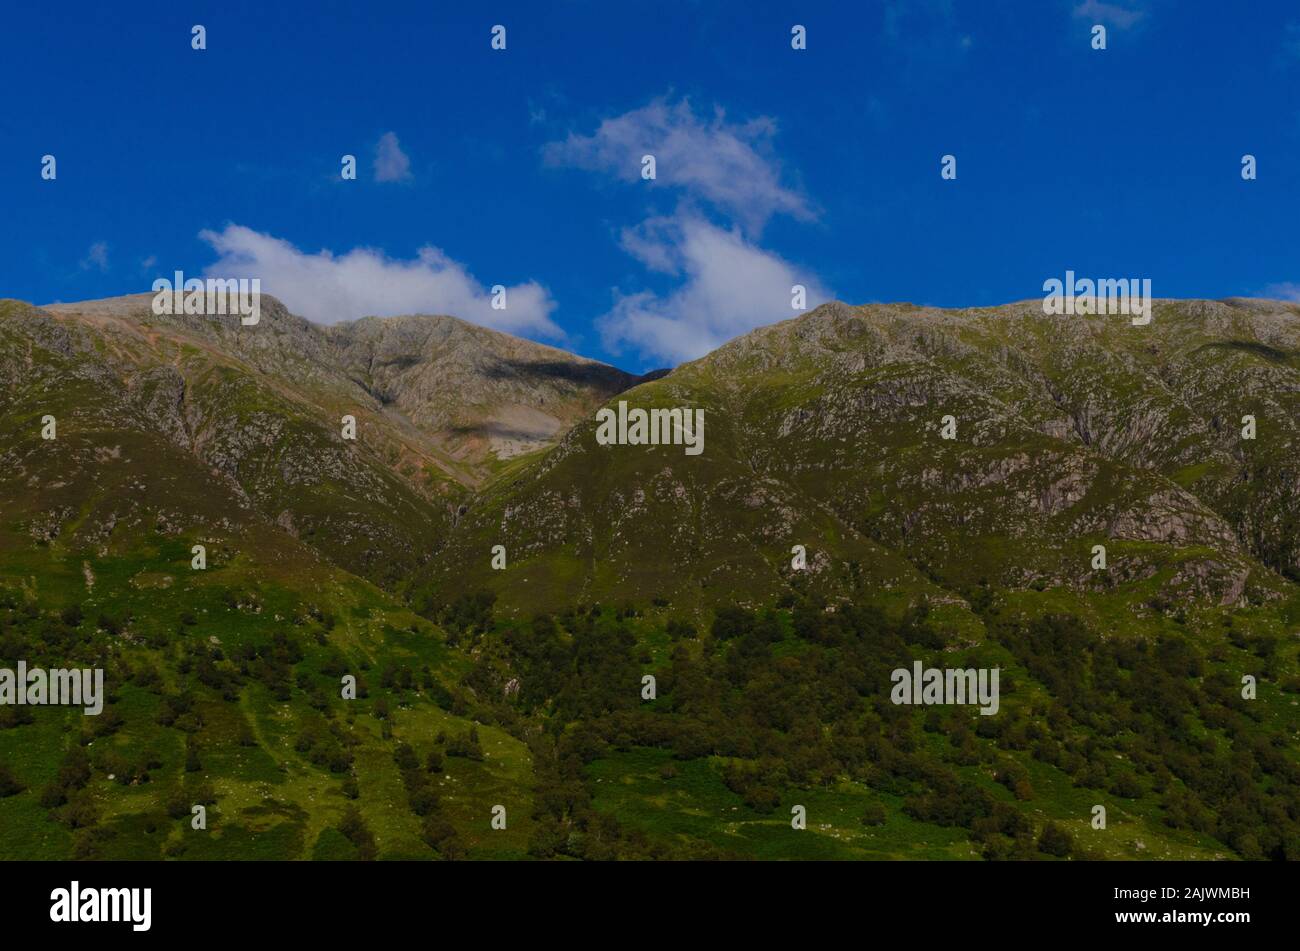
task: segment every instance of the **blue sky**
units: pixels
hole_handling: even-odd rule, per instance
[[[41,303],[140,292],[174,271],[255,276],[304,316],[326,322],[366,313],[449,312],[637,370],[679,362],[752,327],[791,316],[789,284],[804,283],[811,297],[975,307],[1037,297],[1050,276],[1150,277],[1155,297],[1300,296],[1300,5],[1273,0],[1230,5],[1192,0],[896,0],[773,2],[222,3],[92,4],[10,7],[0,31],[0,210],[0,294]],[[641,180],[640,155],[656,155],[656,180]],[[1258,180],[1242,181],[1241,157],[1257,156]],[[342,155],[357,156],[357,180],[340,179]],[[191,25],[207,27],[207,50],[191,50]],[[1107,50],[1090,48],[1093,24],[1107,25]],[[957,156],[957,180],[940,178],[942,155]],[[807,50],[791,50],[792,25],[807,27]],[[505,311],[490,308],[490,287],[507,287]],[[506,50],[490,49],[492,25],[506,26]],[[57,179],[41,180],[41,157],[55,155]]]

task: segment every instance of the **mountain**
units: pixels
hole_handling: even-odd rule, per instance
[[[338,353],[338,361],[366,391],[445,445],[456,457],[482,460],[490,453],[503,460],[547,446],[565,429],[588,414],[605,399],[637,383],[639,378],[598,362],[444,316],[369,318],[328,328],[328,337]]]
[[[26,664],[104,669],[108,693],[102,716],[64,707],[0,705],[0,857],[167,858],[1300,858],[1300,657],[1300,307],[1270,300],[1158,301],[1147,327],[1116,317],[1045,317],[1039,301],[965,310],[835,303],[752,332],[670,372],[640,376],[444,316],[381,317],[322,327],[264,296],[256,327],[230,317],[153,315],[150,294],[45,307],[0,300],[0,671]],[[891,701],[891,676],[914,665],[1002,674],[996,714],[955,703],[916,707]],[[687,451],[680,414],[665,444],[607,444],[601,420],[642,410],[703,412],[702,452]],[[208,828],[190,827],[193,806],[206,806]],[[488,821],[498,805],[510,815],[505,830]]]
[[[577,425],[545,459],[490,486],[473,500],[432,570],[433,576],[494,586],[511,602],[555,608],[557,596],[615,600],[660,595],[701,608],[738,595],[760,604],[790,588],[791,548],[802,543],[809,554],[805,580],[835,590],[895,588],[933,596],[936,585],[957,600],[979,586],[1127,597],[1132,608],[1196,598],[1229,605],[1262,603],[1288,595],[1300,574],[1300,314],[1295,305],[1239,300],[1220,302],[1157,302],[1154,322],[1141,328],[1114,317],[1044,317],[1039,301],[984,310],[943,311],[909,306],[828,304],[807,315],[753,331],[703,358],[618,396],[631,406],[703,408],[707,449],[694,457],[675,446],[597,446],[594,418]],[[512,555],[505,572],[492,572],[487,553],[497,543]],[[1093,545],[1107,546],[1108,570],[1092,571]],[[1243,416],[1255,417],[1256,438],[1242,439]],[[955,439],[943,439],[944,418],[951,416]]]
[[[228,520],[245,511],[305,542],[342,567],[373,580],[391,583],[422,563],[445,539],[458,505],[503,459],[545,446],[560,426],[637,379],[613,368],[445,317],[371,319],[325,328],[291,314],[275,298],[263,298],[260,324],[245,328],[236,317],[153,315],[148,294],[37,309],[14,302],[4,308],[6,339],[0,354],[13,443],[41,450],[22,454],[28,480],[62,484],[67,500],[44,513],[81,510],[92,496],[103,501],[98,524],[123,517],[105,491],[123,471],[122,452],[140,468],[141,492],[160,508],[171,506],[170,487],[151,484],[176,468],[189,473],[177,482],[212,485]],[[31,427],[46,413],[56,416],[60,439],[43,446]],[[212,523],[206,503],[189,523],[195,528]],[[344,415],[356,419],[356,440],[344,439]],[[79,475],[76,480],[38,471],[43,465]]]

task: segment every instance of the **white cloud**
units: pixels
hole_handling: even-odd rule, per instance
[[[710,119],[698,117],[687,99],[672,105],[662,97],[641,108],[602,121],[590,137],[572,133],[564,140],[547,144],[542,152],[545,162],[610,173],[628,182],[641,182],[642,156],[650,153],[656,160],[656,180],[644,184],[676,187],[707,202],[753,231],[758,231],[773,214],[784,213],[804,220],[816,217],[806,197],[780,184],[780,167],[770,154],[770,142],[776,130],[775,121],[765,116],[741,123],[730,123],[719,108]]]
[[[387,316],[422,313],[451,315],[485,326],[510,332],[561,338],[564,332],[549,318],[556,305],[545,288],[533,281],[506,287],[506,308],[493,310],[491,292],[441,250],[431,246],[421,247],[413,260],[394,260],[377,249],[357,248],[337,256],[325,249],[316,254],[305,254],[289,242],[233,223],[220,232],[205,230],[199,235],[219,253],[219,259],[205,270],[205,276],[260,278],[263,292],[277,297],[292,311],[320,323],[332,323],[367,316]]]
[[[410,160],[401,148],[395,132],[389,131],[381,136],[375,147],[374,178],[376,182],[399,182],[411,180]]]
[[[1139,8],[1129,8],[1100,0],[1084,0],[1074,6],[1073,15],[1077,18],[1086,19],[1096,23],[1102,23],[1122,30],[1134,26],[1146,16],[1146,10]]]
[[[109,266],[108,257],[108,244],[103,241],[96,241],[90,246],[85,257],[79,262],[82,270],[97,270],[101,272],[107,272]]]
[[[737,229],[723,229],[685,211],[670,218],[655,218],[623,233],[622,247],[652,270],[680,276],[684,282],[665,297],[648,292],[619,295],[613,309],[599,321],[606,346],[616,351],[628,344],[643,353],[675,362],[697,358],[736,336],[763,325],[799,315],[791,306],[791,286],[805,284],[809,309],[830,298],[813,276],[802,272],[777,255],[753,244]]]
[[[616,289],[614,307],[597,321],[606,346],[617,352],[629,347],[644,355],[673,362],[696,358],[755,327],[799,315],[791,306],[792,285],[806,286],[808,308],[829,298],[813,274],[805,272],[755,242],[769,218],[782,213],[805,221],[817,218],[809,198],[782,184],[781,168],[770,147],[776,130],[775,121],[765,116],[741,123],[729,122],[720,108],[710,118],[697,116],[687,100],[673,104],[663,97],[641,108],[602,121],[591,136],[573,134],[544,148],[546,162],[610,173],[623,181],[678,188],[682,198],[672,215],[653,217],[621,232],[620,246],[649,270],[678,279],[678,286],[663,295],[649,290],[629,294]],[[657,177],[653,183],[641,182],[641,157],[654,154]]]

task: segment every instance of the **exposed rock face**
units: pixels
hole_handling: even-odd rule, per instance
[[[349,374],[386,406],[394,407],[419,427],[445,440],[457,456],[477,457],[488,452],[504,459],[551,444],[558,433],[614,395],[637,383],[639,379],[616,368],[445,316],[425,317],[369,318],[328,328],[328,334]]]

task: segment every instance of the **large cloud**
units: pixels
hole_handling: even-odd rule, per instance
[[[657,185],[675,187],[681,200],[672,215],[652,217],[621,233],[621,246],[649,270],[680,278],[679,286],[667,293],[615,291],[615,306],[598,321],[606,347],[617,352],[629,346],[647,356],[675,362],[699,357],[735,336],[759,326],[799,314],[791,307],[792,285],[806,286],[808,308],[830,297],[815,278],[755,243],[765,224],[773,215],[784,214],[806,221],[817,217],[807,198],[781,183],[781,169],[770,151],[776,123],[765,116],[742,123],[729,123],[720,109],[709,119],[698,118],[687,100],[674,104],[659,98],[648,105],[602,121],[592,135],[570,134],[565,140],[549,144],[544,151],[545,161],[609,173],[628,182],[640,179],[642,154],[656,156]]]
[[[375,249],[357,248],[338,256],[325,249],[316,254],[305,254],[289,242],[233,223],[220,232],[205,230],[199,235],[219,253],[219,259],[205,270],[208,276],[260,278],[263,291],[279,298],[292,311],[318,322],[333,323],[369,315],[380,316],[421,313],[448,314],[500,330],[558,338],[564,334],[549,316],[556,306],[546,290],[534,281],[506,287],[505,309],[492,309],[492,293],[439,248],[423,246],[414,260],[394,260]]]
[[[791,287],[796,284],[806,285],[808,308],[828,300],[829,294],[811,277],[773,253],[750,243],[737,228],[724,229],[685,211],[671,218],[655,218],[624,232],[622,246],[650,269],[682,277],[682,284],[664,297],[650,292],[619,295],[613,309],[600,320],[605,344],[616,351],[629,344],[644,353],[675,362],[699,357],[736,336],[759,326],[799,315],[792,307]]]
[[[648,105],[602,121],[591,136],[571,133],[565,140],[548,144],[542,152],[546,163],[609,173],[625,181],[638,181],[642,173],[642,155],[654,155],[657,175],[652,185],[677,187],[712,204],[715,208],[756,232],[772,215],[780,213],[807,220],[815,216],[806,198],[780,183],[780,168],[770,154],[770,141],[775,132],[775,121],[765,116],[742,123],[729,123],[720,109],[710,118],[697,117],[687,99],[673,105],[659,98]]]

